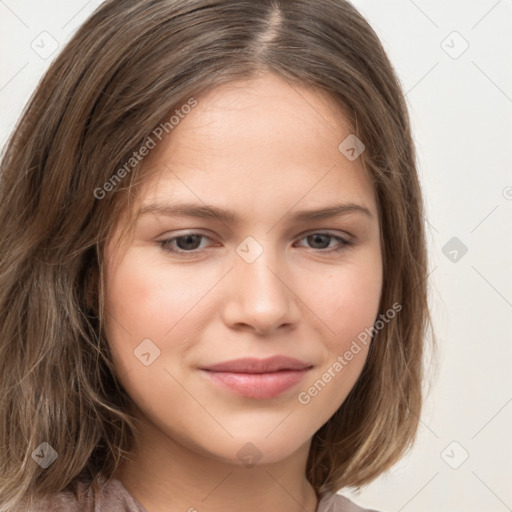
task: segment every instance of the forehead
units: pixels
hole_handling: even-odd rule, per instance
[[[213,89],[198,99],[198,104],[167,137],[168,143],[163,150],[168,153],[174,151],[187,138],[189,151],[195,147],[200,150],[219,151],[226,157],[258,151],[260,159],[267,156],[274,158],[285,153],[291,143],[295,149],[286,153],[287,158],[292,158],[307,149],[317,147],[321,141],[337,148],[337,140],[342,133],[349,134],[352,130],[341,104],[334,101],[326,92],[297,84],[268,73],[249,80],[225,84]],[[162,146],[154,153],[157,155],[162,152]]]
[[[343,108],[323,91],[298,85],[270,74],[265,74],[253,79],[219,86],[197,98],[197,103],[157,145],[143,162],[143,168],[147,174],[137,194],[137,206],[151,202],[174,201],[206,203],[227,206],[232,210],[249,212],[263,220],[266,214],[274,215],[278,212],[269,207],[279,203],[288,209],[296,203],[305,208],[313,208],[329,202],[362,202],[375,213],[373,186],[361,158],[350,162],[337,146],[353,132]]]

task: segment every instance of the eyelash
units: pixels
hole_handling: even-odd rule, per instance
[[[185,257],[192,257],[198,254],[202,249],[196,249],[188,251],[172,248],[171,245],[176,240],[190,236],[200,236],[207,239],[211,239],[209,237],[201,233],[191,232],[182,235],[158,241],[158,245],[166,252],[176,254]],[[325,235],[339,242],[339,247],[332,249],[312,249],[313,251],[323,253],[339,253],[349,246],[353,245],[353,242],[347,240],[339,236],[326,232],[313,232],[302,237],[300,240],[315,235]]]

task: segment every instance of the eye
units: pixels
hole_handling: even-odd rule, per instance
[[[342,250],[346,247],[352,245],[352,243],[345,239],[339,236],[328,233],[319,232],[317,233],[313,233],[305,236],[300,240],[307,240],[307,242],[313,246],[312,248],[320,251],[321,252],[337,252]],[[332,241],[337,242],[337,245],[329,247]]]
[[[183,235],[170,238],[158,242],[161,248],[166,252],[179,253],[194,253],[202,248],[200,245],[201,239],[210,239],[206,235],[199,233],[188,233]]]
[[[191,232],[185,234],[158,241],[159,246],[166,252],[187,256],[194,256],[206,247],[200,243],[204,240],[212,240],[204,234]],[[338,252],[342,250],[346,247],[352,245],[352,242],[331,233],[318,232],[309,234],[299,240],[306,240],[310,244],[310,248],[319,252]],[[332,242],[337,242],[333,247]]]

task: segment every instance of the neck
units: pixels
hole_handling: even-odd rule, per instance
[[[176,511],[201,512],[259,511],[274,512],[316,512],[318,501],[314,489],[304,476],[310,442],[302,446],[287,458],[271,464],[257,464],[251,467],[222,461],[180,444],[154,427],[146,424],[141,428],[139,441],[131,454],[114,475],[148,512],[172,512]]]

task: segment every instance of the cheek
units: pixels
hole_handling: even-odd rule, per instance
[[[303,394],[297,398],[302,405],[312,404],[322,421],[326,421],[332,415],[345,399],[357,380],[365,364],[371,338],[371,329],[378,315],[382,286],[382,268],[379,250],[374,250],[359,254],[358,258],[339,266],[327,273],[318,273],[313,291],[305,296],[313,311],[325,327],[322,341],[325,350],[322,364],[302,390]],[[302,289],[306,290],[308,286],[307,279],[301,282]],[[309,290],[311,290],[311,279],[309,279]]]
[[[378,311],[382,288],[382,266],[377,252],[368,254],[354,262],[349,262],[331,270],[327,273],[318,273],[314,279],[315,287],[311,287],[312,278],[305,277],[301,283],[302,294],[315,315],[321,320],[326,329],[325,341],[331,350],[344,350],[360,333],[374,324]]]
[[[149,339],[154,345],[149,344],[157,354],[160,349],[162,357],[159,362],[166,357],[164,339],[169,340],[169,335],[177,343],[173,343],[173,348],[179,351],[179,346],[193,335],[196,323],[189,320],[193,317],[194,304],[209,290],[208,279],[200,279],[197,274],[180,269],[173,272],[168,265],[164,266],[160,263],[152,262],[143,257],[135,250],[130,250],[112,273],[106,269],[105,303],[106,315],[105,323],[108,339],[120,374],[125,374],[139,368],[141,364],[135,356],[139,347],[143,341]]]
[[[106,314],[105,322],[107,335],[118,377],[132,398],[140,396],[145,403],[147,394],[155,397],[163,393],[169,396],[182,393],[178,385],[171,391],[164,387],[170,383],[172,388],[172,378],[162,371],[166,369],[177,375],[182,369],[184,362],[200,341],[208,323],[218,314],[221,303],[212,301],[212,290],[220,281],[225,270],[212,267],[201,272],[193,265],[172,265],[164,258],[148,258],[147,251],[131,247],[112,273],[106,268],[105,304]],[[149,352],[151,361],[147,367],[142,355]]]
[[[205,276],[184,268],[173,267],[165,264],[148,261],[138,256],[138,251],[134,250],[127,254],[112,276],[106,282],[106,309],[117,321],[123,327],[135,337],[146,337],[160,339],[180,321],[201,297],[207,293],[211,285]]]
[[[362,265],[352,265],[344,266],[317,281],[317,291],[309,299],[314,306],[314,312],[329,329],[324,328],[323,345],[325,349],[323,361],[299,392],[297,400],[304,412],[304,417],[309,429],[313,431],[317,429],[329,419],[343,403],[355,384],[365,364],[371,339],[370,330],[374,323],[378,314],[382,282],[381,267],[378,259],[372,259],[372,266]]]

